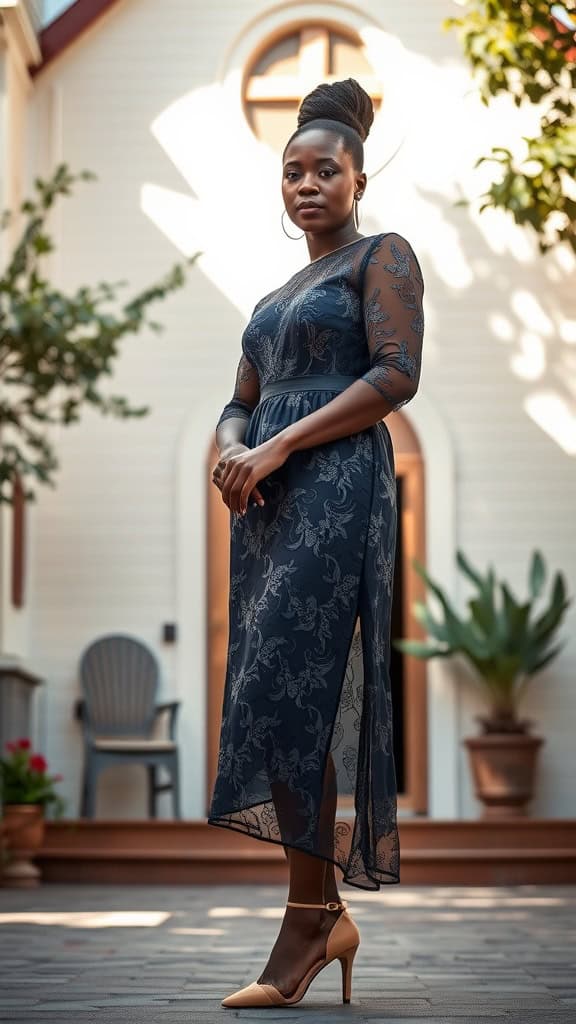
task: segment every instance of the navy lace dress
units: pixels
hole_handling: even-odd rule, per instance
[[[245,517],[231,512],[229,642],[217,776],[208,817],[209,824],[239,830],[258,839],[299,849],[339,865],[345,882],[370,891],[399,880],[399,846],[396,815],[397,791],[392,742],[392,709],[389,671],[391,609],[396,533],[396,494],[393,450],[387,426],[382,421],[358,433],[292,453],[283,465],[260,482],[265,506],[249,505]],[[414,396],[419,382],[423,331],[423,282],[419,263],[409,243],[396,232],[363,237],[304,266],[283,285],[259,301],[244,332],[235,392],[219,418],[242,417],[247,421],[244,442],[251,449],[328,402],[358,378],[366,381],[397,410]]]

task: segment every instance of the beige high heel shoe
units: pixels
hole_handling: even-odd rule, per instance
[[[336,910],[343,909],[343,913],[337,919],[328,935],[325,958],[316,962],[301,980],[292,996],[286,998],[274,985],[255,982],[225,998],[221,1005],[225,1007],[257,1007],[293,1005],[302,999],[314,977],[335,958],[340,960],[342,971],[342,1003],[350,1003],[351,995],[351,981],[353,960],[359,945],[360,935],[358,928],[348,913],[346,901],[321,903],[299,903],[287,901],[287,906]]]

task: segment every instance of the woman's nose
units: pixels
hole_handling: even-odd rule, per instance
[[[318,192],[318,187],[315,181],[311,178],[303,177],[299,185],[298,191],[306,193],[313,192]]]

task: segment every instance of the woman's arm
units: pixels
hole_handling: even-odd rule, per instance
[[[219,459],[212,471],[212,481],[222,493],[225,475],[230,458],[251,450],[243,443],[251,413],[259,401],[260,393],[259,379],[257,369],[243,352],[238,365],[234,393],[232,398],[223,409],[216,426],[216,442],[219,453]],[[258,487],[253,487],[250,493],[253,499],[261,506],[265,503]]]
[[[225,405],[216,426],[216,443],[221,456],[234,447],[243,443],[251,413],[259,401],[260,393],[259,380],[257,370],[243,352],[238,365],[234,391],[232,399]]]

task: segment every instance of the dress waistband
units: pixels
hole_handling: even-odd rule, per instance
[[[320,374],[287,378],[281,379],[263,386],[260,395],[260,401],[276,395],[290,392],[316,390],[341,392],[357,380],[357,377],[337,374]]]

